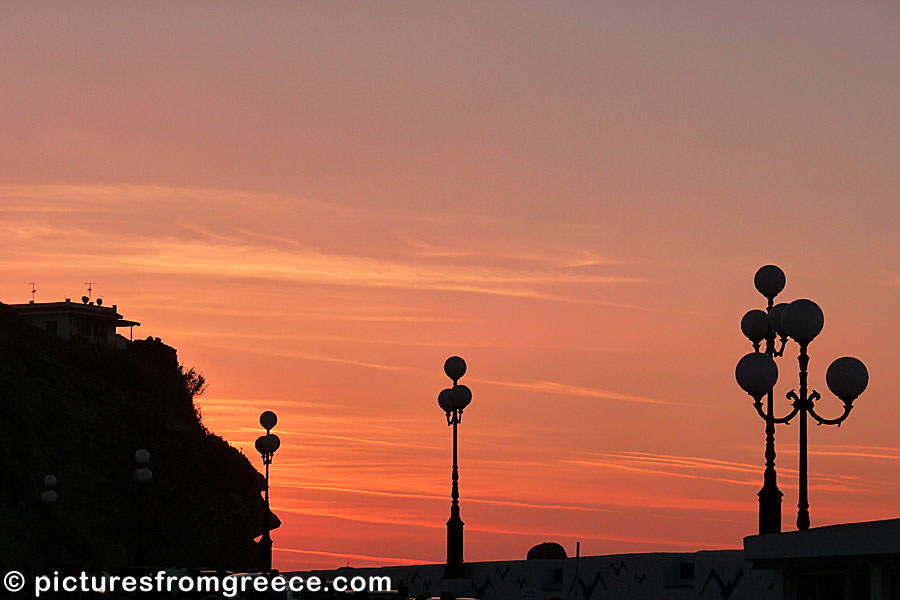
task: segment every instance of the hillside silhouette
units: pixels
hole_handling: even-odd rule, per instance
[[[109,571],[136,564],[137,557],[138,485],[133,478],[136,449],[147,448],[151,456],[152,480],[146,487],[143,503],[144,525],[143,564],[164,567],[172,565],[242,570],[258,566],[258,549],[253,539],[262,533],[264,479],[240,451],[204,427],[193,402],[204,386],[202,375],[179,364],[176,350],[156,338],[135,341],[122,350],[59,339],[23,321],[0,304],[0,564],[0,569],[101,568]],[[58,500],[50,505],[41,503],[45,474],[56,474]],[[270,524],[276,528],[280,521],[272,514]]]

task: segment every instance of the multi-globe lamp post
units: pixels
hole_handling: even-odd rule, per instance
[[[785,275],[779,267],[772,265],[766,265],[758,270],[754,278],[754,286],[766,299],[766,311],[755,309],[747,312],[741,320],[741,330],[753,344],[754,352],[759,353],[761,341],[765,340],[764,354],[768,357],[775,358],[782,356],[787,338],[777,325],[783,311],[787,304],[783,303],[775,305],[774,299],[785,287]],[[758,494],[759,502],[759,533],[778,533],[781,528],[781,502],[783,495],[777,486],[777,477],[775,467],[775,450],[774,443],[775,425],[778,421],[774,416],[774,393],[771,386],[765,395],[767,400],[764,412],[761,398],[756,398],[755,405],[757,411],[766,423],[766,439],[764,484]],[[780,337],[780,348],[776,349],[776,336]],[[767,364],[764,359],[759,359],[761,364]],[[771,375],[771,367],[765,372]]]
[[[816,412],[815,403],[822,398],[819,393],[808,389],[808,346],[822,330],[824,323],[824,314],[815,302],[802,298],[787,304],[773,305],[774,298],[784,287],[784,274],[777,266],[767,265],[758,271],[755,278],[756,287],[767,299],[767,312],[752,310],[745,314],[741,322],[741,329],[754,345],[754,351],[744,356],[738,363],[735,374],[739,386],[754,399],[754,407],[766,423],[766,468],[763,487],[760,491],[760,534],[780,532],[780,504],[782,495],[776,486],[775,468],[774,428],[776,424],[787,424],[799,415],[799,482],[797,528],[801,530],[809,529],[807,425],[810,415],[819,425],[840,425],[849,415],[853,407],[853,401],[867,388],[868,372],[862,362],[852,357],[843,357],[835,360],[826,371],[826,382],[831,392],[844,402],[842,415],[832,419],[824,418]],[[778,378],[778,370],[773,358],[782,356],[788,337],[798,344],[799,387],[798,392],[792,389],[785,397],[793,402],[791,411],[783,417],[775,417],[773,404],[774,386]],[[780,349],[775,349],[776,335],[780,340]],[[765,351],[760,352],[760,343],[766,341]],[[766,409],[763,408],[762,397],[767,397]]]
[[[465,574],[463,555],[463,522],[460,516],[458,481],[457,428],[461,421],[463,410],[471,403],[472,393],[468,387],[457,382],[466,373],[466,362],[458,356],[452,356],[445,361],[444,372],[453,381],[453,386],[441,391],[438,397],[439,406],[445,413],[448,426],[452,426],[452,474],[450,518],[447,523],[447,560],[444,573],[445,579],[462,579]]]
[[[260,558],[260,571],[269,572],[272,568],[272,552],[273,542],[270,532],[269,473],[274,454],[280,446],[280,438],[271,432],[277,423],[277,415],[272,411],[265,411],[260,416],[259,420],[260,424],[266,431],[265,435],[260,436],[256,439],[255,447],[261,456],[265,467],[265,505],[263,519],[263,531],[259,546]]]

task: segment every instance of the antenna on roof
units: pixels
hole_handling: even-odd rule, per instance
[[[92,288],[93,282],[87,282],[83,284],[89,287],[87,288],[88,292],[88,296],[89,302],[92,298]]]
[[[32,295],[31,303],[34,304],[35,300],[35,293],[36,291],[35,286],[35,282],[30,282],[30,284],[32,287],[31,293]]]

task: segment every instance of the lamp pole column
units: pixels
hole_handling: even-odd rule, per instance
[[[137,565],[143,565],[144,561],[144,498],[146,491],[147,485],[152,479],[152,471],[149,466],[150,454],[147,449],[140,449],[134,453],[134,459],[137,467],[133,472],[133,478],[137,484],[137,492],[138,496],[137,500],[138,508],[137,537],[137,548],[135,558]]]
[[[783,495],[777,485],[775,437],[774,390],[769,390],[767,395],[765,429],[766,437],[764,483],[758,494],[759,504],[759,534],[781,532],[781,507]],[[776,355],[775,344],[775,332],[770,328],[766,336],[765,354],[772,357]],[[773,306],[773,300],[769,298],[766,313],[771,313]]]
[[[43,506],[42,512],[44,529],[43,568],[44,572],[49,572],[52,570],[51,559],[51,552],[52,548],[51,539],[53,531],[53,518],[52,507],[59,497],[55,488],[58,482],[56,475],[48,474],[43,478],[43,482],[47,489],[43,491],[40,498]]]
[[[262,535],[259,544],[259,564],[261,572],[270,572],[272,568],[272,554],[273,542],[270,531],[270,466],[274,458],[274,454],[280,446],[280,440],[276,434],[270,433],[277,423],[277,415],[272,411],[265,411],[260,416],[259,420],[260,424],[266,431],[265,435],[259,436],[254,445],[260,454],[265,467],[265,483],[264,494],[263,527]]]
[[[779,321],[781,312],[786,305],[775,306],[774,299],[785,287],[785,276],[782,270],[774,265],[765,265],[758,270],[754,277],[754,284],[758,292],[764,296],[767,302],[765,311],[759,310],[752,310],[745,315],[741,323],[742,332],[753,342],[754,351],[759,351],[760,341],[765,341],[764,354],[774,359],[782,355],[785,339],[782,335],[781,349],[776,349],[775,339],[780,330]],[[766,395],[765,413],[761,409],[761,402],[758,410],[765,423],[765,459],[764,482],[758,493],[759,513],[759,534],[776,533],[781,532],[781,506],[783,495],[777,485],[775,437],[776,424],[778,421],[774,415],[774,392],[771,388]]]
[[[460,518],[458,456],[458,427],[461,421],[463,410],[471,401],[472,394],[467,386],[458,384],[458,380],[466,372],[466,364],[462,358],[454,356],[446,360],[444,367],[445,372],[453,382],[453,387],[443,390],[439,395],[439,405],[444,410],[448,425],[452,427],[452,465],[450,518],[447,522],[447,560],[444,573],[445,579],[462,579],[465,575],[463,552],[464,523]]]
[[[266,572],[270,571],[272,567],[272,552],[273,542],[270,531],[270,522],[269,481],[270,459],[265,459],[265,492],[264,496],[265,506],[263,518],[263,534],[260,543],[260,567],[261,571]]]
[[[808,441],[807,430],[809,402],[807,385],[809,357],[807,353],[807,344],[801,343],[798,359],[800,371],[799,376],[799,396],[800,412],[799,435],[799,484],[797,528],[802,531],[810,528],[808,493],[808,460],[807,451]]]
[[[453,436],[453,451],[451,505],[450,517],[447,523],[448,536],[447,541],[447,564],[445,572],[445,578],[458,578],[463,576],[463,532],[464,524],[460,517],[459,494],[458,484],[457,431],[459,420],[458,412],[454,409],[452,418]]]

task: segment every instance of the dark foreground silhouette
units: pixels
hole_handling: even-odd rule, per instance
[[[257,566],[259,553],[254,538],[262,534],[264,480],[243,454],[204,428],[192,399],[203,390],[203,376],[179,366],[176,351],[157,339],[137,340],[121,350],[59,339],[25,322],[0,304],[0,556],[0,571],[48,572],[57,569],[115,570],[136,565],[201,567],[244,571]],[[152,480],[141,486],[135,478],[135,450],[149,449]],[[55,474],[53,502],[46,502],[45,474]],[[139,515],[143,513],[143,553],[138,557]],[[280,522],[272,514],[269,525],[276,528]]]

